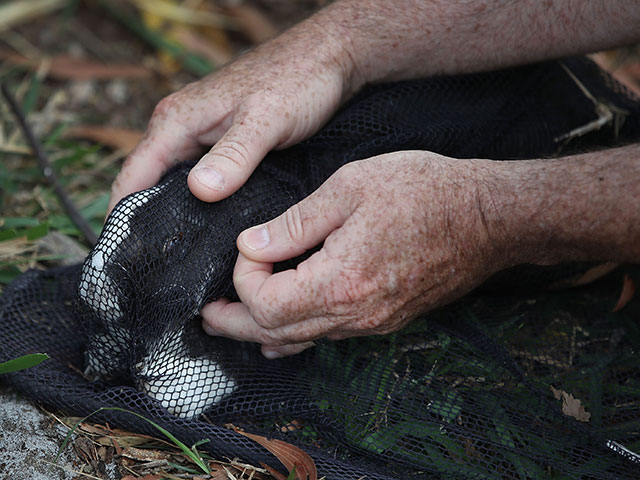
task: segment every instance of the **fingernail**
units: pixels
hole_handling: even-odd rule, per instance
[[[266,227],[262,226],[258,226],[249,229],[242,233],[242,240],[245,245],[252,250],[257,250],[265,248],[269,244],[270,240],[269,232]]]
[[[199,182],[210,188],[214,190],[223,190],[225,184],[224,179],[220,173],[216,170],[210,167],[204,166],[199,166],[194,169],[194,174]]]
[[[281,358],[284,356],[278,351],[276,350],[265,349],[263,347],[262,352],[263,356],[268,359],[271,360]]]

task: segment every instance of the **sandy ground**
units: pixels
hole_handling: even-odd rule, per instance
[[[57,465],[52,465],[67,432],[66,428],[58,424],[52,425],[52,419],[28,401],[5,386],[0,386],[0,478],[5,479],[54,480],[70,480],[79,476],[71,460],[72,456],[69,449],[61,455]]]

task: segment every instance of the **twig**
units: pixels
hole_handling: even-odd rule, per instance
[[[586,87],[564,63],[560,63],[562,67],[582,92],[594,105],[596,114],[598,118],[574,129],[569,132],[559,136],[554,139],[555,142],[568,141],[594,131],[598,130],[609,123],[613,122],[614,136],[617,137],[625,117],[629,112],[614,105],[606,103],[595,98],[591,92]]]
[[[97,238],[96,234],[65,192],[44,152],[42,147],[35,137],[25,118],[24,114],[16,101],[9,91],[4,83],[0,83],[0,88],[4,97],[18,121],[24,135],[36,156],[39,166],[45,177],[53,189],[67,214],[91,246],[95,245]]]

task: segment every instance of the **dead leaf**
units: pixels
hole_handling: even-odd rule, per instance
[[[63,135],[67,138],[79,138],[93,141],[123,152],[128,154],[139,142],[143,136],[143,132],[139,130],[105,126],[81,125],[76,125],[68,128]]]
[[[171,454],[170,452],[166,452],[158,450],[146,449],[141,449],[133,447],[126,447],[121,451],[121,456],[135,460],[140,461],[146,461],[144,462],[159,460],[166,460]]]
[[[609,273],[620,265],[617,263],[610,262],[606,263],[600,264],[589,269],[576,279],[571,279],[566,282],[559,282],[558,284],[554,284],[553,287],[573,287],[585,285],[593,282]]]
[[[113,448],[108,448],[104,446],[101,446],[97,448],[97,453],[99,460],[108,463],[111,461],[112,456]]]
[[[0,52],[0,60],[4,60],[10,63],[24,66],[32,70],[37,70],[43,62],[49,62],[48,70],[44,76],[48,76],[60,80],[78,80],[128,78],[147,78],[152,76],[153,72],[149,69],[141,65],[123,64],[107,64],[83,58],[78,58],[67,55],[61,55],[50,58],[40,59],[29,59],[20,54],[4,50]]]
[[[625,274],[623,280],[623,287],[619,298],[617,302],[612,311],[612,312],[616,312],[622,309],[633,297],[635,293],[635,285],[633,281],[628,274]]]
[[[86,463],[91,463],[97,460],[97,452],[95,447],[90,440],[85,437],[78,437],[73,443],[73,447],[76,452],[83,458]]]
[[[225,9],[234,19],[240,31],[254,44],[259,44],[273,37],[278,33],[278,29],[264,13],[258,9],[245,3],[228,5]]]
[[[303,423],[295,419],[279,428],[282,433],[285,433],[302,429],[305,425]]]
[[[277,480],[287,480],[287,476],[284,475],[272,467],[260,461],[260,465],[267,470],[269,474],[275,478]]]
[[[106,435],[110,433],[110,432],[106,427],[98,425],[93,425],[85,423],[81,423],[78,427],[79,430],[86,433],[97,435]]]
[[[640,95],[640,64],[636,61],[624,61],[620,64],[619,51],[614,50],[601,52],[591,55],[591,58],[601,67],[607,71],[618,81],[637,95]]]
[[[209,473],[211,480],[228,480],[229,476],[228,478],[227,471],[221,466],[215,465],[212,463],[209,465],[210,471]],[[258,478],[256,477],[254,476],[254,478]]]
[[[580,400],[573,397],[573,395],[562,390],[556,389],[552,386],[549,386],[555,398],[559,400],[562,399],[562,410],[564,414],[582,422],[588,422],[591,416],[591,414],[586,411]]]
[[[317,470],[313,459],[301,449],[286,442],[276,439],[269,439],[263,436],[244,432],[234,427],[234,431],[251,439],[263,446],[270,452],[291,472],[295,466],[296,475],[296,479],[303,480],[317,480]],[[269,466],[262,465],[272,474]]]

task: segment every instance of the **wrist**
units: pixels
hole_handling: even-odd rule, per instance
[[[348,11],[332,4],[318,12],[294,28],[293,31],[299,30],[305,37],[303,44],[314,49],[318,56],[320,67],[329,71],[341,83],[342,95],[342,101],[346,101],[368,81],[363,75],[358,66],[360,62],[358,58],[363,53],[354,38],[356,30],[353,26],[351,17]]]
[[[640,257],[640,220],[637,206],[640,201],[640,191],[637,180],[640,176],[640,163],[637,159],[640,147],[632,146],[551,160],[487,161],[486,199],[484,203],[493,215],[489,235],[498,239],[510,265],[526,263],[546,265],[569,261],[598,261],[637,262]]]
[[[541,204],[547,182],[535,177],[539,175],[532,161],[506,161],[479,160],[484,174],[480,183],[479,204],[485,223],[489,240],[494,247],[502,269],[525,263],[540,264],[554,263],[546,248],[549,242],[546,236],[548,230],[541,215],[544,209]]]

